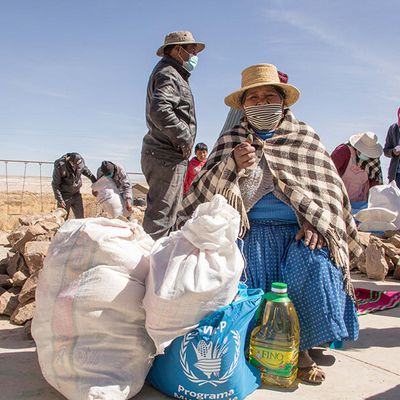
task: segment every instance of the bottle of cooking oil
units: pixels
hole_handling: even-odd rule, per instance
[[[264,384],[288,387],[295,381],[297,374],[297,367],[299,347],[299,321],[293,304],[290,300],[287,294],[287,284],[278,282],[272,283],[272,290],[264,296],[266,301],[262,319],[259,325],[254,328],[251,335],[249,359],[251,363],[261,371],[261,378]]]

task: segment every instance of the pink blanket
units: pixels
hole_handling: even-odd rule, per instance
[[[400,305],[400,291],[377,291],[360,288],[355,289],[357,304],[357,309],[358,315],[363,315],[372,312],[379,311],[392,308]]]

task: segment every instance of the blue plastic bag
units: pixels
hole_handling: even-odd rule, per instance
[[[197,328],[189,333],[174,340],[169,347],[165,350],[165,354],[157,357],[147,377],[148,382],[157,389],[167,395],[178,399],[197,400],[209,399],[240,400],[245,398],[260,386],[260,372],[246,361],[244,351],[247,329],[248,325],[259,305],[263,292],[259,289],[248,289],[240,285],[237,300],[230,304],[217,310],[202,320]]]

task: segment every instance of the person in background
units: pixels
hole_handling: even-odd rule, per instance
[[[363,132],[363,133],[352,135],[347,143],[341,144],[335,148],[331,155],[333,161],[340,177],[342,178],[352,205],[353,213],[357,212],[358,210],[367,206],[369,190],[372,186],[383,184],[383,179],[380,158],[383,152],[382,146],[378,143],[378,139],[376,134],[372,132]]]
[[[54,166],[52,180],[52,187],[58,207],[64,208],[67,212],[66,218],[68,218],[71,207],[75,217],[76,218],[84,218],[84,212],[82,196],[80,192],[82,184],[82,175],[83,175],[90,179],[92,183],[96,182],[96,178],[85,164],[83,157],[79,153],[73,152],[64,155],[54,162]]]
[[[141,167],[149,188],[147,196],[147,205],[144,216],[143,225],[144,230],[154,239],[167,235],[175,223],[177,211],[181,204],[183,192],[183,184],[189,159],[195,139],[197,126],[192,92],[188,80],[198,61],[197,54],[205,48],[204,44],[196,41],[191,32],[187,31],[170,32],[165,38],[164,43],[158,50],[156,54],[162,58],[154,68],[148,81],[146,104],[146,120],[148,132],[143,139],[141,158]]]
[[[126,172],[124,168],[118,163],[104,160],[101,164],[97,171],[97,180],[104,176],[111,178],[115,183],[119,191],[125,207],[128,212],[132,212],[132,186],[129,177]]]
[[[206,144],[202,143],[198,143],[195,147],[195,155],[189,162],[184,182],[184,193],[187,193],[194,179],[200,171],[203,166],[206,162],[208,153],[208,148]]]
[[[242,87],[225,98],[225,104],[233,108],[242,110],[245,116],[238,125],[220,135],[206,163],[183,200],[183,208],[179,213],[177,228],[190,217],[200,203],[209,201],[217,193],[222,194],[241,216],[241,228],[239,236],[243,239],[243,250],[246,261],[246,268],[242,278],[249,287],[260,288],[266,292],[270,291],[272,282],[284,282],[288,284],[288,294],[294,305],[300,321],[300,345],[298,378],[308,383],[319,384],[325,380],[325,371],[314,362],[308,350],[316,346],[337,341],[357,339],[359,328],[349,267],[350,253],[359,256],[362,251],[346,190],[328,153],[311,127],[295,118],[289,107],[298,100],[300,93],[294,86],[281,82],[276,67],[271,64],[256,64],[242,71]]]
[[[400,162],[399,164],[400,156],[400,107],[397,112],[397,122],[391,125],[388,130],[387,134],[384,148],[384,152],[385,156],[391,158],[388,171],[388,178],[389,182],[395,180],[398,187],[400,188]]]

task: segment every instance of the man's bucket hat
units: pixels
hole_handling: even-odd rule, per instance
[[[196,44],[196,52],[198,53],[205,48],[205,43],[198,42],[194,39],[193,34],[189,31],[177,31],[169,33],[165,37],[164,44],[157,50],[156,54],[161,57],[164,56],[164,48],[169,45],[175,45]]]

